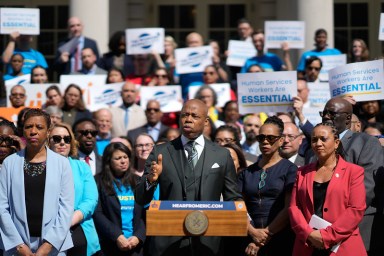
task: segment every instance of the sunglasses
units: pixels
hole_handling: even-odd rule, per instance
[[[260,180],[258,184],[258,189],[261,190],[265,185],[265,180],[267,176],[267,172],[263,169],[261,173],[260,174]]]
[[[260,134],[256,136],[256,140],[260,143],[264,142],[266,140],[269,142],[267,143],[274,144],[280,137],[281,139],[281,136],[269,135]]]
[[[91,134],[92,137],[97,137],[95,136],[99,133],[98,132],[97,130],[78,130],[77,132],[81,134],[83,136],[88,136],[86,135]]]
[[[7,147],[10,147],[14,145],[14,141],[11,137],[7,136],[0,136],[0,145],[4,143],[5,143],[6,148]]]
[[[167,75],[157,75],[156,73],[155,77],[160,78],[167,78]]]
[[[155,111],[153,112],[158,112],[161,110],[158,108],[147,108],[146,111],[148,112]]]
[[[319,113],[321,117],[325,117],[327,115],[332,119],[333,119],[337,116],[341,115],[342,114],[350,114],[346,112],[336,112],[328,110],[323,110],[325,111],[320,111]]]
[[[63,137],[59,135],[54,135],[52,136],[51,137],[51,138],[55,144],[57,144],[61,143],[62,139],[63,140],[65,144],[70,144],[71,142],[71,136],[67,135],[69,136],[63,136]]]

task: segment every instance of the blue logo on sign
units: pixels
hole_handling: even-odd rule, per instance
[[[148,33],[143,33],[145,34],[142,34],[139,36],[140,40],[145,41],[142,43],[144,43],[141,47],[144,49],[147,49],[151,47],[153,45],[149,44],[148,43],[151,43],[147,41],[149,40],[145,40],[150,36]],[[146,46],[145,43],[146,43],[148,44]]]
[[[139,47],[143,49],[150,49],[154,43],[156,43],[160,38],[160,33],[158,33],[154,35],[152,35],[148,33],[144,33],[140,35],[139,35],[137,39],[131,41],[131,47]]]

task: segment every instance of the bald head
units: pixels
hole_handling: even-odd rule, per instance
[[[69,17],[68,24],[69,36],[72,37],[78,37],[82,35],[83,27],[81,20],[77,17],[71,17],[70,19]]]
[[[188,34],[186,38],[186,43],[188,47],[197,47],[202,46],[204,45],[202,36],[199,33],[193,32],[189,34]]]
[[[346,130],[346,129],[350,129],[351,124],[351,120],[353,109],[352,105],[346,100],[342,98],[336,97],[338,98],[333,98],[329,100],[326,104],[324,108],[322,119],[323,122],[332,123],[336,128],[339,134]]]

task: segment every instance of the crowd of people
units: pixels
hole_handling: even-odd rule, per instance
[[[69,84],[62,95],[58,86],[52,85],[46,91],[47,100],[41,109],[26,108],[26,89],[21,85],[14,85],[7,96],[13,108],[20,109],[16,125],[1,116],[0,125],[0,255],[184,255],[303,255],[380,255],[384,251],[381,235],[384,224],[384,114],[381,100],[357,102],[351,97],[329,99],[320,113],[321,124],[312,124],[304,114],[306,108],[310,108],[308,83],[318,83],[322,64],[320,56],[341,54],[339,50],[327,48],[327,32],[321,28],[315,32],[315,49],[304,53],[297,68],[297,95],[293,97],[293,113],[258,113],[240,114],[237,99],[236,73],[244,73],[295,70],[291,62],[289,44],[282,44],[283,58],[264,49],[264,31],[254,30],[246,18],[238,21],[239,40],[252,42],[258,53],[241,67],[228,67],[218,41],[208,40],[214,51],[211,65],[205,66],[203,73],[177,74],[174,50],[179,46],[171,36],[165,36],[165,54],[126,55],[126,34],[119,30],[109,40],[109,52],[99,56],[97,42],[83,35],[83,25],[78,17],[68,19],[69,38],[60,44],[54,65],[48,67],[43,55],[31,47],[32,37],[13,32],[1,58],[6,67],[3,81],[31,73],[31,84],[49,83],[47,68],[62,74],[88,75],[107,74],[106,83],[123,83],[121,90],[122,106],[99,109],[93,112],[87,109],[81,88],[76,84]],[[249,220],[247,237],[146,237],[146,210],[152,200],[201,201],[226,201],[245,200]],[[179,112],[163,113],[159,102],[151,99],[144,107],[139,104],[139,91],[136,85],[151,86],[181,85],[184,103]],[[350,62],[369,61],[369,53],[364,40],[354,39],[349,57]],[[213,88],[218,83],[231,83],[230,100],[222,107],[218,107],[218,96]],[[186,36],[186,47],[204,46],[203,36],[194,31]],[[200,86],[193,100],[187,98],[190,86]],[[313,218],[329,222],[325,227],[312,226]],[[7,97],[1,90],[3,104]],[[66,47],[70,41],[75,47]]]

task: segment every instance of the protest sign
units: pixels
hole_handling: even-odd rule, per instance
[[[228,49],[228,55],[226,63],[228,66],[232,66],[243,67],[247,59],[256,56],[257,51],[256,50],[252,42],[244,41],[233,40],[229,40]]]
[[[120,106],[122,103],[121,93],[121,89],[124,84],[124,82],[120,82],[122,83],[117,83],[107,84],[100,86],[93,86],[91,90],[88,90],[89,96],[89,100],[90,98],[89,104],[87,104],[87,108],[91,111],[95,111],[102,108],[108,108],[112,106]]]
[[[183,106],[183,102],[181,92],[181,86],[177,85],[171,86],[141,86],[140,91],[140,105],[145,109],[149,100],[157,100],[160,104],[161,111],[164,113],[175,112],[179,112]]]
[[[311,124],[315,125],[322,122],[322,118],[319,113],[319,112],[324,110],[324,107],[312,107],[310,108],[303,108],[303,114]]]
[[[204,46],[200,47],[192,47],[176,49],[175,51],[176,65],[176,71],[178,74],[182,74],[199,72],[203,72],[205,67],[212,64],[213,50],[211,46]]]
[[[210,84],[209,86],[216,92],[217,98],[217,102],[216,106],[220,107],[224,107],[225,103],[231,100],[230,84],[226,83],[219,83],[217,84]],[[201,86],[190,86],[188,95],[189,99],[194,99],[196,93]]]
[[[384,13],[381,13],[380,18],[379,36],[379,40],[381,41],[384,41]]]
[[[308,99],[311,107],[318,107],[322,108],[324,107],[326,103],[331,97],[329,89],[329,84],[327,83],[307,83],[307,84],[309,91]]]
[[[25,35],[40,35],[40,10],[37,8],[0,8],[0,34],[10,34],[13,32],[18,32]]]
[[[36,108],[41,108],[42,106],[46,101],[46,89],[52,85],[57,85],[60,89],[62,85],[54,84],[31,84],[27,83],[22,85],[26,92],[26,98],[25,107]],[[6,85],[6,90],[7,96],[11,95],[11,90],[13,86],[14,85]],[[7,107],[11,107],[11,103],[8,97],[7,98]]]
[[[164,28],[136,28],[134,29],[126,29],[126,50],[127,54],[131,55],[136,54],[150,54],[154,52],[160,54],[164,54]]]
[[[265,21],[265,48],[276,48],[280,49],[283,42],[288,42],[289,48],[294,49],[301,49],[305,47],[305,22],[301,21]]]
[[[339,55],[333,55],[317,56],[321,59],[322,63],[322,67],[320,71],[319,77],[318,77],[320,81],[324,81],[325,82],[329,80],[328,74],[329,70],[339,66],[343,66],[347,64],[347,58],[346,54],[343,54]]]
[[[5,85],[8,86],[21,85],[26,83],[30,83],[31,79],[31,74],[27,74],[27,75],[18,76],[12,79],[10,79],[5,81]]]
[[[329,71],[329,81],[331,97],[335,97],[348,95],[353,97],[356,101],[367,101],[384,99],[384,74],[383,70],[384,60],[375,60],[364,62],[354,63],[335,68]]]
[[[249,73],[237,74],[238,86],[238,94],[239,112],[242,114],[262,112],[288,112],[293,111],[292,104],[293,106],[293,96],[297,95],[297,73],[294,71],[281,71],[279,72],[271,72]]]
[[[16,108],[10,107],[0,107],[0,109],[1,117],[2,117],[12,122],[16,125],[17,125],[17,121],[19,112],[23,109],[25,108],[23,107]]]

